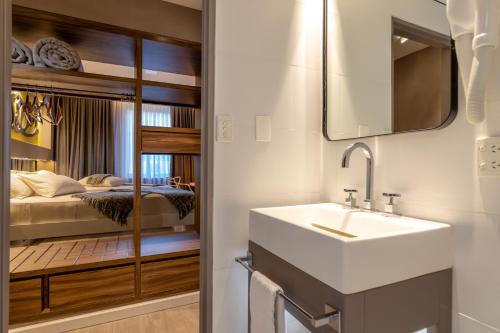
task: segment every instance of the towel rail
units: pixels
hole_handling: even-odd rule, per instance
[[[325,314],[319,316],[315,316],[309,313],[309,312],[299,305],[282,291],[278,293],[283,299],[291,305],[306,318],[307,318],[313,327],[317,328],[329,325],[333,328],[339,333],[341,333],[340,321],[341,315],[340,311],[335,309],[329,305],[325,305]],[[247,256],[235,258],[235,261],[242,265],[246,269],[251,273],[256,271],[252,266],[252,261],[253,257],[251,252],[247,252]]]

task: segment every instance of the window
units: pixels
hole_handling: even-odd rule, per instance
[[[132,182],[133,176],[134,148],[134,104],[130,102],[113,102],[113,112],[115,151],[115,174]],[[171,176],[171,171],[172,155],[142,155],[142,184],[166,184],[167,177]],[[171,115],[169,106],[148,104],[143,104],[142,117],[142,126],[148,126],[171,127]]]

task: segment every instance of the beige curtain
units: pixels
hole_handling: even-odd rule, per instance
[[[180,176],[183,182],[188,183],[196,181],[195,172],[195,165],[194,158],[189,155],[174,155],[172,161],[172,176]],[[196,113],[199,110],[194,108],[180,107],[171,107],[171,111],[172,127],[179,128],[195,128],[196,120]]]
[[[32,172],[37,171],[37,162],[36,160],[22,159],[11,159],[11,170],[22,171],[27,171]]]
[[[62,121],[56,129],[56,172],[73,178],[77,180],[92,174],[103,173],[108,173],[112,174],[114,170],[114,151],[111,101],[91,98],[64,97],[62,100],[63,112],[64,117]]]

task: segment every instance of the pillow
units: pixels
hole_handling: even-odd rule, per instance
[[[10,177],[10,196],[11,198],[22,199],[30,196],[33,195],[33,190],[21,180],[19,176],[15,173],[11,172]]]
[[[40,171],[33,174],[19,174],[18,176],[38,195],[51,198],[52,197],[60,195],[85,192],[87,190],[79,182],[69,177],[61,175],[58,175],[48,171]]]
[[[127,183],[127,181],[123,178],[113,176],[109,176],[104,179],[100,184],[91,184],[93,185],[87,184],[87,182],[89,177],[86,177],[79,180],[79,184],[86,185],[94,187],[110,187],[121,186]]]

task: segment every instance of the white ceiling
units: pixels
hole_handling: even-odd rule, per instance
[[[172,3],[183,6],[199,10],[201,11],[202,9],[202,2],[203,0],[163,0],[163,1]]]

